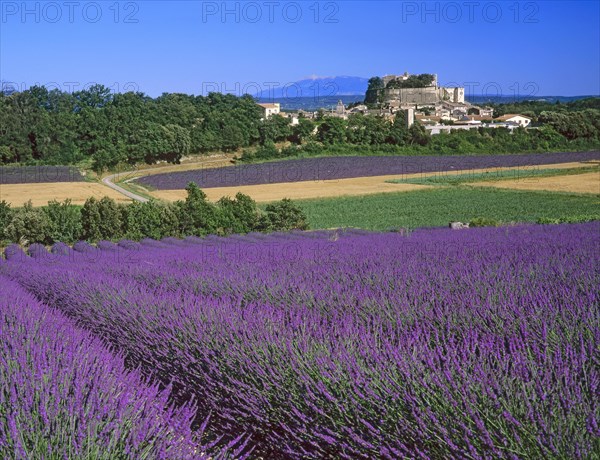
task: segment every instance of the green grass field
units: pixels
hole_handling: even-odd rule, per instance
[[[442,187],[432,189],[409,192],[388,193],[353,197],[307,200],[297,202],[306,212],[311,228],[356,227],[375,230],[388,230],[394,228],[413,228],[435,226],[447,226],[450,221],[468,222],[479,217],[493,219],[502,223],[517,222],[535,222],[541,218],[559,219],[580,216],[595,216],[600,220],[600,197],[592,195],[580,195],[554,192],[518,191],[488,188]]]

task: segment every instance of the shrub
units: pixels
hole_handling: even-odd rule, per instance
[[[204,235],[216,233],[219,224],[218,217],[218,210],[212,203],[208,202],[206,195],[195,183],[190,182],[186,188],[188,195],[185,201],[180,201],[176,202],[181,232],[184,235],[204,236]]]
[[[121,230],[122,226],[120,209],[114,200],[108,197],[97,200],[92,196],[85,203],[81,211],[82,237],[89,241],[97,241],[103,239],[117,239],[121,237]]]
[[[576,215],[572,216],[557,218],[552,218],[542,217],[537,220],[537,224],[550,224],[573,223],[582,223],[596,221],[600,220],[600,215]]]
[[[6,237],[5,233],[5,229],[11,219],[12,215],[12,211],[10,207],[10,204],[3,200],[0,203],[0,241],[4,240]]]
[[[68,199],[61,203],[55,200],[49,202],[47,206],[42,209],[48,217],[50,224],[50,237],[53,242],[61,241],[62,242],[72,244],[81,236],[82,231],[81,210],[71,204],[71,200]]]
[[[24,244],[39,243],[47,244],[51,242],[51,224],[49,219],[45,212],[40,208],[33,208],[30,200],[23,208],[13,211],[11,220],[5,229],[6,236],[11,242]]]
[[[260,217],[254,200],[250,197],[241,193],[237,193],[234,199],[228,197],[224,197],[219,200],[217,204],[219,211],[219,228],[224,234],[237,233],[247,233],[253,230],[257,227]]]
[[[470,227],[496,227],[500,225],[500,223],[496,220],[491,218],[483,217],[479,217],[472,219],[469,224]]]
[[[286,198],[276,203],[266,206],[264,215],[261,220],[260,229],[266,231],[287,231],[296,229],[299,230],[307,230],[309,227],[306,216],[302,209],[295,204],[292,200]]]

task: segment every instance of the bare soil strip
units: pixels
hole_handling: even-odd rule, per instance
[[[257,202],[267,202],[276,201],[284,198],[303,199],[345,196],[354,196],[390,192],[408,191],[419,190],[433,187],[428,185],[388,183],[386,181],[396,179],[402,179],[421,178],[435,176],[449,176],[470,173],[479,173],[503,170],[521,170],[525,175],[527,170],[540,169],[565,169],[589,167],[594,167],[598,163],[587,163],[574,162],[568,163],[541,165],[527,168],[515,167],[492,168],[415,174],[375,176],[356,178],[321,181],[309,181],[226,187],[207,188],[203,189],[210,201],[215,201],[225,196],[233,197],[239,192],[249,195]],[[163,190],[149,192],[150,195],[162,200],[173,201],[184,199],[187,195],[186,190]],[[542,180],[538,177],[514,180],[485,182],[486,185],[509,182],[518,184],[523,181]],[[556,181],[564,176],[556,176],[547,179]],[[565,176],[571,178],[577,178],[583,175]]]

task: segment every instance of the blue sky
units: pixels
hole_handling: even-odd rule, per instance
[[[368,77],[393,73],[437,73],[441,83],[457,83],[471,88],[470,93],[560,95],[600,94],[600,1],[567,2],[553,1],[519,2],[469,1],[443,2],[280,1],[222,2],[173,1],[101,2],[27,2],[2,0],[0,23],[0,80],[12,82],[21,87],[40,83],[66,90],[95,82],[120,90],[134,89],[155,96],[163,92],[182,92],[200,94],[204,90],[218,88],[231,92],[257,87],[265,88],[272,82],[285,84],[311,76],[346,75]]]

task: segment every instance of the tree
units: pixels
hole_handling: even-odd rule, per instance
[[[3,199],[0,203],[0,241],[4,240],[6,237],[5,233],[5,229],[12,217],[12,211],[9,204]]]
[[[81,211],[82,238],[91,242],[105,239],[108,240],[122,238],[122,233],[121,212],[118,206],[114,200],[108,197],[97,200],[91,196],[85,203]]]
[[[289,135],[289,140],[294,143],[299,145],[310,140],[312,138],[314,129],[316,125],[313,121],[305,118],[298,118],[298,124],[292,126],[292,132],[290,136]]]
[[[263,121],[259,129],[260,135],[260,144],[264,145],[269,142],[279,142],[288,138],[292,133],[292,131],[289,118],[286,118],[280,115],[274,115]]]
[[[216,203],[219,210],[219,227],[223,233],[228,234],[234,233],[237,234],[247,233],[257,228],[260,216],[255,201],[247,195],[238,192],[234,199],[227,197],[223,197]]]
[[[100,84],[95,84],[88,88],[74,93],[73,95],[77,102],[77,109],[89,108],[94,109],[102,109],[111,103],[113,99],[110,88]]]
[[[414,145],[414,144],[424,146],[428,144],[430,139],[430,135],[427,132],[425,128],[422,124],[416,122],[412,124],[408,131],[409,133],[410,143]]]
[[[365,96],[365,101],[364,99],[365,104],[374,104],[380,102],[380,99],[384,85],[383,80],[379,77],[371,77],[368,82],[368,87]]]
[[[284,199],[279,202],[268,205],[265,209],[265,214],[261,220],[261,229],[265,231],[287,231],[296,229],[299,230],[307,230],[309,227],[306,216],[302,209],[295,205],[293,201],[289,199]]]
[[[358,114],[354,114],[349,117],[348,121],[347,138],[350,143],[358,144],[379,145],[384,143],[390,130],[390,123],[382,117],[378,116]]]
[[[216,233],[219,224],[217,208],[208,201],[205,193],[194,183],[190,182],[186,188],[188,195],[184,201],[177,202],[181,234],[184,235],[204,236],[204,235]]]
[[[48,218],[50,226],[49,234],[52,242],[61,242],[71,244],[77,241],[81,235],[82,231],[81,213],[80,209],[72,205],[71,200],[68,199],[61,203],[55,200],[49,202],[47,206],[42,208]]]
[[[405,112],[401,110],[396,113],[393,123],[389,130],[386,142],[394,145],[403,146],[409,143],[411,138],[407,124],[407,120]]]
[[[346,140],[346,122],[342,118],[334,117],[326,117],[323,122],[319,125],[317,133],[317,139],[324,144],[330,145],[344,143]]]
[[[48,244],[52,242],[50,235],[51,227],[49,219],[42,209],[33,207],[30,201],[25,204],[23,208],[17,209],[13,211],[11,219],[5,229],[6,236],[11,242],[22,244],[30,244],[37,243]]]

